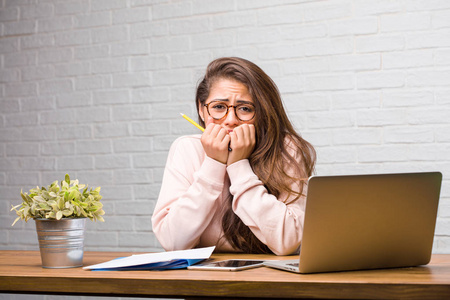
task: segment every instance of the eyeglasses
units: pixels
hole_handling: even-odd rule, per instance
[[[215,100],[207,104],[203,104],[207,109],[208,114],[215,120],[221,120],[227,116],[230,108],[234,108],[235,114],[240,121],[247,122],[253,119],[255,115],[255,106],[251,103],[244,103],[236,105],[228,105],[224,102]]]

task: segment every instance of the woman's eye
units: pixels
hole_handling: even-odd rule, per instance
[[[245,106],[241,106],[240,105],[239,110],[243,112],[250,113],[254,111],[254,108],[250,106],[246,106],[244,105]]]
[[[213,109],[220,110],[226,110],[227,107],[225,105],[221,104],[215,104],[213,107]]]

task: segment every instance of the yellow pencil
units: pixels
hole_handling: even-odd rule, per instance
[[[184,118],[199,129],[200,129],[203,133],[205,129],[202,127],[197,123],[187,116],[185,114],[181,113],[180,113],[183,118]]]

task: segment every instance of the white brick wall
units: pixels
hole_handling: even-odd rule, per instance
[[[317,174],[345,174],[440,170],[444,175],[434,253],[450,253],[450,67],[450,1],[333,0],[325,1],[285,0],[230,0],[224,1],[200,0],[124,0],[40,1],[0,0],[0,249],[38,249],[33,222],[10,225],[16,216],[8,208],[20,200],[20,190],[62,179],[65,173],[92,186],[101,186],[106,210],[106,223],[88,223],[86,250],[152,251],[161,249],[152,232],[150,219],[158,194],[167,152],[172,141],[178,136],[198,132],[179,117],[179,111],[195,117],[194,93],[196,84],[208,62],[219,56],[242,56],[261,65],[278,84],[293,122],[301,133],[316,146],[318,153]]]

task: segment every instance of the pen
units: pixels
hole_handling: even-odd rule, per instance
[[[205,129],[202,127],[197,123],[193,120],[184,114],[182,113],[180,113],[183,118],[184,118],[199,129],[200,129],[203,133]],[[233,150],[229,147],[228,150],[231,151]]]
[[[205,129],[202,127],[197,123],[187,116],[185,114],[181,113],[180,113],[183,118],[184,118],[199,129],[200,129],[203,133]]]

